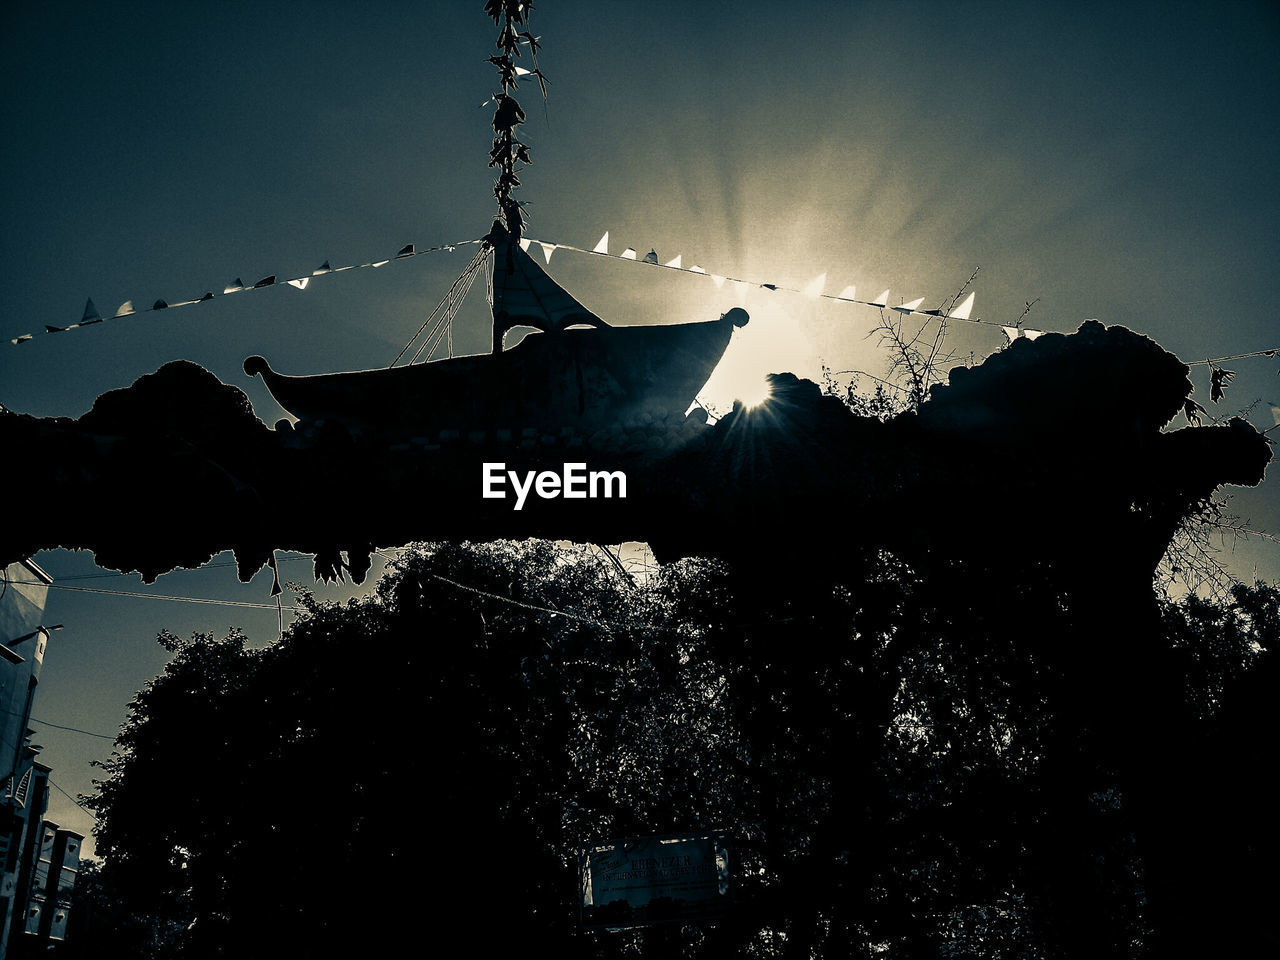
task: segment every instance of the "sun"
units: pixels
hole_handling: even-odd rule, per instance
[[[807,339],[798,320],[774,305],[762,302],[754,304],[747,308],[751,316],[749,323],[734,330],[730,344],[698,397],[714,413],[722,415],[738,401],[748,408],[758,407],[768,402],[771,394],[767,376],[772,373],[791,372],[803,377],[811,374],[815,361]]]

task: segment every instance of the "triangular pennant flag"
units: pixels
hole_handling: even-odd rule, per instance
[[[153,303],[152,311],[165,309],[169,306],[167,302],[162,299],[159,299]]]
[[[276,275],[271,275],[260,280],[254,284],[254,289],[262,288],[267,286],[274,285],[276,281]]]
[[[210,300],[214,298],[214,294],[211,292],[207,292],[196,302],[204,302]]]
[[[402,247],[396,255],[396,259],[407,257],[411,257],[415,255],[415,247],[413,243],[409,243]]]
[[[66,328],[49,325],[45,324],[45,332],[50,333],[65,332]]]
[[[532,242],[529,238],[522,238],[519,240],[519,244],[522,251],[527,252]]]
[[[24,343],[33,339],[33,335],[28,334],[26,335],[22,335],[10,341],[15,345]]]
[[[236,278],[233,282],[225,287],[223,293],[228,294],[245,290],[243,282],[240,278]]]
[[[869,302],[873,305],[883,307],[887,305],[890,289],[886,289],[876,298]]]
[[[346,271],[351,269],[355,269],[355,265],[348,265],[337,268],[333,268],[332,272],[341,272]]]
[[[971,292],[965,300],[963,301],[948,314],[950,318],[962,320],[969,320],[975,299],[975,293]]]
[[[656,249],[651,248],[650,252],[643,258],[644,262],[645,262],[657,265],[659,261],[656,253]]]
[[[525,76],[529,75],[533,72],[526,68],[516,66],[514,69],[516,76]]]
[[[1023,329],[1023,335],[1030,340],[1034,340],[1043,335],[1045,331],[1032,330],[1028,329]]]
[[[903,313],[909,314],[917,309],[923,303],[923,298],[918,298],[918,299],[890,308]]]
[[[608,246],[609,234],[607,230],[593,249],[592,253],[604,254],[608,255]]]
[[[703,268],[697,265],[689,267],[689,272],[700,274],[705,274],[706,272]]]
[[[300,290],[305,290],[310,281],[311,277],[302,277],[304,278],[292,279],[287,281],[288,284],[295,287]]]
[[[87,299],[80,323],[81,325],[98,322],[102,319],[91,298]]]
[[[627,247],[620,256],[622,259],[633,260],[637,259],[637,254],[636,249]]]
[[[801,292],[804,296],[815,299],[820,296],[825,285],[827,274],[824,272],[817,277],[804,287]]]
[[[1015,327],[1002,326],[1002,329],[1010,343],[1014,340],[1019,338],[1021,332]]]
[[[759,285],[763,289],[774,291],[778,291],[778,285],[771,283],[764,283]]]
[[[125,300],[120,306],[114,315],[114,318],[118,318],[130,315],[132,315],[135,311],[131,300]]]
[[[332,272],[332,268],[329,261],[327,259],[320,267],[312,272],[312,276],[316,276],[324,274],[328,272]]]
[[[855,299],[856,295],[856,287],[853,285],[848,285],[839,293],[836,299],[847,300],[851,301]]]
[[[273,550],[268,561],[268,565],[272,571],[273,575],[273,581],[270,595],[274,597],[282,594],[282,589],[280,584],[277,563],[274,550]]]
[[[383,261],[374,262],[368,265],[374,268],[378,268],[389,263],[389,260],[381,260]]]
[[[677,254],[676,257],[664,264],[665,266],[680,269],[682,262],[682,255]]]
[[[725,277],[719,275],[711,274],[711,278],[718,289],[723,287],[726,279]]]
[[[545,262],[549,265],[552,254],[556,248],[556,244],[553,243],[539,242],[541,248],[544,255]]]
[[[1271,404],[1270,407],[1276,426],[1280,426],[1280,405]]]

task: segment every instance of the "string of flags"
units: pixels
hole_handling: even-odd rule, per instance
[[[215,294],[210,291],[197,298],[169,303],[162,299],[155,300],[150,307],[136,308],[132,299],[126,300],[109,316],[102,316],[92,298],[87,299],[80,321],[64,326],[46,324],[43,331],[25,334],[9,340],[11,344],[18,345],[31,341],[35,336],[60,333],[112,320],[207,302],[215,298]],[[283,283],[300,290],[306,290],[312,281],[321,276],[340,273],[355,269],[378,268],[394,262],[441,251],[453,252],[457,247],[481,243],[480,238],[451,243],[418,250],[413,243],[403,246],[393,257],[369,262],[333,267],[328,260],[308,275],[284,280]],[[277,274],[271,274],[249,285],[239,278],[223,287],[222,296],[259,290],[277,285]]]
[[[734,284],[739,291],[753,288],[794,293],[813,299],[854,303],[895,311],[903,314],[962,321],[1000,328],[1010,344],[1017,339],[1034,340],[1050,331],[1027,328],[1020,325],[1010,326],[971,316],[975,296],[972,292],[962,301],[948,309],[920,309],[923,297],[896,305],[888,303],[890,290],[886,289],[873,299],[857,299],[855,285],[848,285],[835,295],[824,294],[828,273],[823,273],[801,288],[741,279],[712,273],[697,265],[683,267],[681,254],[666,262],[661,261],[654,248],[641,258],[635,248],[628,247],[620,254],[609,253],[609,234],[607,230],[591,251],[571,245],[524,238],[520,242],[526,253],[535,244],[539,246],[548,265],[555,250],[564,249],[580,253],[649,264],[692,274],[706,275],[721,289],[725,283]],[[1280,351],[1278,347],[1225,357],[1185,362],[1190,366],[1208,364],[1215,369],[1214,392],[1221,395],[1221,386],[1230,380],[1234,373],[1215,367],[1222,362],[1262,356],[1275,357]]]
[[[681,254],[666,262],[661,261],[654,248],[642,257],[635,248],[628,247],[620,254],[609,253],[609,234],[607,230],[593,249],[589,250],[571,245],[524,238],[520,242],[526,253],[535,243],[541,250],[548,265],[553,252],[559,248],[581,253],[644,263],[686,273],[708,276],[719,289],[727,283],[742,291],[752,288],[799,294],[810,299],[853,303],[891,310],[904,314],[958,320],[995,326],[999,325],[971,316],[975,298],[972,292],[963,300],[947,309],[922,309],[923,298],[895,305],[889,303],[890,290],[886,289],[873,299],[859,299],[854,285],[845,286],[837,295],[823,293],[828,279],[825,272],[801,288],[744,279],[713,273],[698,265],[683,266]],[[1031,340],[1045,332],[1023,330],[1017,331]]]
[[[699,265],[684,266],[681,254],[663,263],[654,248],[641,257],[635,248],[628,247],[620,254],[609,253],[609,234],[607,230],[591,251],[569,244],[522,238],[519,243],[526,253],[536,244],[548,266],[555,251],[563,249],[579,253],[635,262],[691,274],[708,276],[719,289],[727,283],[742,292],[753,288],[797,294],[811,299],[860,304],[907,315],[962,321],[1000,328],[1009,343],[1019,339],[1034,340],[1048,332],[1016,325],[1010,326],[971,316],[976,295],[972,291],[961,301],[939,309],[921,309],[923,297],[895,305],[889,303],[890,289],[885,289],[872,299],[857,298],[855,285],[847,285],[837,295],[826,294],[827,272],[821,274],[801,288],[737,278],[710,272]],[[132,300],[125,300],[110,317],[102,317],[91,298],[87,300],[81,319],[65,327],[46,325],[43,334],[59,333],[99,323],[144,313],[204,303],[216,297],[210,290],[198,298],[171,303],[157,299],[151,307],[136,309]],[[483,239],[472,239],[417,250],[412,242],[404,246],[391,258],[333,268],[327,261],[308,275],[287,279],[283,283],[304,291],[316,277],[363,268],[379,268],[393,262],[440,251],[452,252],[458,247],[482,243]],[[1213,372],[1212,392],[1217,400],[1234,373],[1216,366],[1223,362],[1262,356],[1275,357],[1280,348],[1271,348],[1225,357],[1185,362],[1190,366],[1208,364]],[[222,296],[277,286],[277,275],[272,274],[248,285],[239,278],[223,287]],[[31,341],[37,334],[26,334],[9,340],[14,346]]]

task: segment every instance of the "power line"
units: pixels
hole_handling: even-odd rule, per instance
[[[11,716],[24,717],[30,722],[35,722],[62,730],[114,741],[116,736],[102,734],[68,726],[61,725],[47,721],[42,720],[33,716],[27,716],[23,713],[6,709],[0,711]]]
[[[92,811],[82,805],[77,798],[74,797],[66,791],[51,778],[47,781],[91,818],[96,824],[99,820]]]
[[[85,735],[110,741],[114,741],[117,737],[110,735],[102,734],[74,727],[66,726],[43,720],[32,716],[29,721],[38,723],[61,730]]]
[[[156,599],[178,602],[207,604],[260,609],[277,610],[281,609],[296,611],[299,607],[292,605],[258,603],[245,601],[177,596],[113,590],[69,585],[57,583],[48,584],[38,581],[15,581],[13,583],[45,586],[51,589],[57,589],[134,598]]]

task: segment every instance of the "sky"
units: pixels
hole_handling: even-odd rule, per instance
[[[974,316],[1011,325],[1033,300],[1025,326],[1069,333],[1088,317],[1133,328],[1189,362],[1280,346],[1273,276],[1280,254],[1280,14],[1274,4],[1079,3],[609,3],[544,0],[532,14],[550,97],[520,85],[533,161],[516,196],[527,202],[529,237],[591,249],[607,229],[614,254],[628,246],[734,277],[799,289],[824,272],[828,295],[846,286],[938,307],[978,268]],[[261,353],[282,373],[314,373],[387,366],[466,265],[471,247],[320,278],[303,292],[283,285],[10,345],[9,339],[78,321],[87,297],[108,317],[121,302],[188,301],[240,279],[305,276],[322,263],[360,264],[390,257],[408,242],[421,248],[483,237],[495,213],[488,165],[495,30],[479,2],[354,4],[258,2],[252,4],[30,3],[9,13],[0,46],[0,405],[37,416],[81,416],[101,392],[126,386],[171,359],[192,359],[246,392],[266,423],[282,416],[260,382],[243,376],[242,359]],[[752,313],[751,337],[730,347],[737,360],[814,376],[822,367],[885,372],[873,309],[730,285],[561,250],[547,269],[594,312],[617,324],[709,320],[736,304]],[[34,713],[41,720],[113,737],[132,697],[166,662],[154,635],[244,628],[259,645],[276,637],[276,610],[165,601],[51,589],[46,622],[66,625],[51,638]],[[64,586],[267,604],[270,574],[240,585],[230,565],[170,573],[151,586],[95,568],[90,554],[51,550],[34,558]],[[1264,430],[1280,397],[1275,357],[1225,363],[1238,374],[1222,405],[1208,403],[1208,368],[1192,367],[1196,399],[1218,417],[1241,411]],[[55,783],[72,795],[87,792],[110,740],[36,724]],[[1259,489],[1233,492],[1232,508],[1261,529],[1280,534],[1280,500],[1273,475]],[[1005,344],[996,327],[955,324],[947,340],[958,361],[979,361]],[[490,332],[477,290],[454,324],[457,353],[485,352]],[[1254,541],[1231,558],[1240,574],[1280,580],[1280,547]],[[90,818],[55,789],[49,817],[87,834]],[[1037,505],[950,503],[939,499],[960,523],[990,511]],[[282,576],[310,583],[309,563],[290,559]],[[346,584],[320,593],[341,598],[361,591]]]

